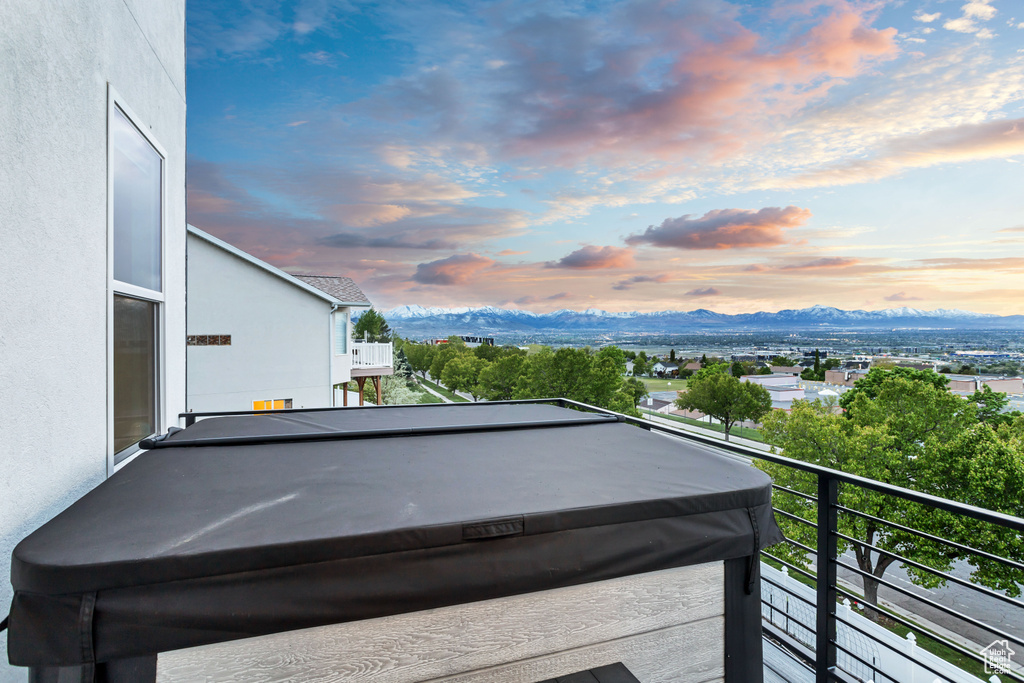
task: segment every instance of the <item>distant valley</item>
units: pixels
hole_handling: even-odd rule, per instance
[[[1024,330],[1024,315],[1002,316],[958,310],[939,309],[930,311],[905,307],[873,311],[840,309],[826,306],[732,315],[701,309],[691,311],[615,312],[593,309],[581,311],[563,310],[540,314],[522,310],[492,307],[466,308],[426,308],[411,304],[382,312],[390,324],[400,335],[414,337],[446,336],[451,334],[492,336],[500,334],[563,333],[682,334],[716,332],[862,330],[934,330]]]

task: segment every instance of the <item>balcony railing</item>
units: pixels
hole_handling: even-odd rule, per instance
[[[350,349],[353,368],[384,367],[391,367],[393,363],[393,348],[391,343],[376,343],[360,341],[351,342]]]
[[[816,496],[775,484],[776,495],[800,497],[808,502],[809,519],[775,508],[781,518],[813,528],[817,542],[815,548],[787,538],[786,542],[806,554],[816,571],[789,562],[766,549],[761,556],[783,570],[766,567],[762,579],[764,634],[780,650],[804,664],[803,675],[778,675],[786,681],[902,683],[906,681],[978,681],[977,677],[926,650],[941,649],[954,659],[975,664],[979,674],[984,670],[984,680],[1024,682],[1024,669],[1012,662],[996,672],[980,649],[990,643],[1024,650],[1024,601],[979,585],[956,574],[935,569],[918,558],[902,556],[840,532],[840,515],[855,517],[918,539],[924,544],[944,546],[959,556],[972,556],[1018,571],[1024,571],[1024,563],[840,504],[840,490],[864,490],[908,501],[936,513],[951,513],[958,524],[975,520],[1017,534],[1024,533],[1024,519],[872,480],[655,423],[623,416],[626,421],[647,429],[705,443],[753,461],[759,459],[800,471],[816,482]],[[989,614],[974,613],[959,604],[950,605],[902,586],[897,579],[873,577],[837,552],[840,540],[892,561],[892,568],[901,565],[960,587],[1001,608]],[[839,569],[854,577],[868,577],[893,593],[912,600],[924,610],[951,620],[984,640],[975,651],[962,643],[969,638],[952,639],[918,623],[915,614],[863,604],[865,599],[839,582]],[[891,623],[908,634],[903,639],[874,620]],[[602,410],[560,398],[559,404],[586,410]],[[875,619],[861,617],[854,604]]]

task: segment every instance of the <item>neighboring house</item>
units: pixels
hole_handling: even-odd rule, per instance
[[[7,615],[11,603],[10,562],[14,544],[133,459],[139,440],[178,424],[177,415],[185,408],[185,0],[94,0],[86,3],[4,2],[0,47],[2,93],[0,103],[0,231],[0,376],[2,412],[0,431],[0,577],[0,617]],[[6,631],[0,634],[0,682],[27,681],[28,670],[8,666]]]
[[[659,361],[651,366],[651,372],[660,376],[670,375],[678,372],[678,364],[663,362]]]
[[[699,371],[702,367],[700,362],[693,361],[695,362],[689,362],[682,368],[688,371],[695,372]]]
[[[640,403],[640,407],[646,410],[661,414],[670,414],[674,409],[674,401],[669,401],[648,396]]]
[[[315,408],[347,403],[347,391],[340,391],[336,400],[334,388],[356,378],[361,392],[367,376],[379,387],[379,377],[392,374],[391,344],[351,343],[351,309],[371,307],[368,299],[349,278],[329,276],[293,276],[193,226],[188,226],[188,317],[187,410],[194,412]]]
[[[799,376],[804,368],[797,366],[769,366],[769,368],[773,374],[785,374],[793,376]]]

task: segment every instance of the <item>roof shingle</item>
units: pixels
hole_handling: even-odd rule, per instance
[[[364,303],[368,306],[373,305],[352,279],[346,277],[318,275],[295,275],[296,278],[318,289],[343,302],[359,304]]]

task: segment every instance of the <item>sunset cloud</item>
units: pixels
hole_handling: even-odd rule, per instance
[[[908,295],[905,292],[901,291],[888,296],[884,297],[884,300],[892,302],[897,302],[918,301],[922,300],[921,297],[914,296]]]
[[[615,290],[628,290],[633,288],[636,284],[649,283],[664,283],[670,281],[670,276],[666,274],[659,274],[657,275],[638,275],[618,281],[611,287]]]
[[[874,158],[862,159],[832,165],[772,184],[781,187],[813,187],[866,182],[895,175],[906,169],[923,168],[944,164],[1024,155],[1024,118],[1019,118],[968,124],[897,138],[885,144]]]
[[[703,288],[698,288],[690,290],[685,293],[685,296],[692,297],[698,297],[717,296],[721,294],[719,290],[713,287],[705,287]]]
[[[808,270],[838,268],[845,268],[859,264],[860,260],[855,258],[833,257],[827,257],[796,264],[785,265],[780,268],[782,270]]]
[[[556,262],[549,262],[545,265],[550,268],[560,268],[588,270],[621,268],[630,266],[633,262],[633,253],[632,249],[611,246],[597,247],[599,246],[588,245],[574,251]]]
[[[468,283],[481,271],[494,265],[494,260],[472,253],[454,255],[444,259],[418,265],[412,277],[413,281],[427,285],[460,285]]]
[[[626,240],[627,244],[636,245],[647,244],[660,247],[671,247],[680,249],[711,250],[778,246],[788,241],[785,231],[803,225],[812,215],[808,209],[790,206],[784,208],[766,207],[756,211],[737,209],[722,209],[710,211],[697,219],[688,214],[675,219],[668,218],[659,226],[649,226],[645,232],[629,236]]]

